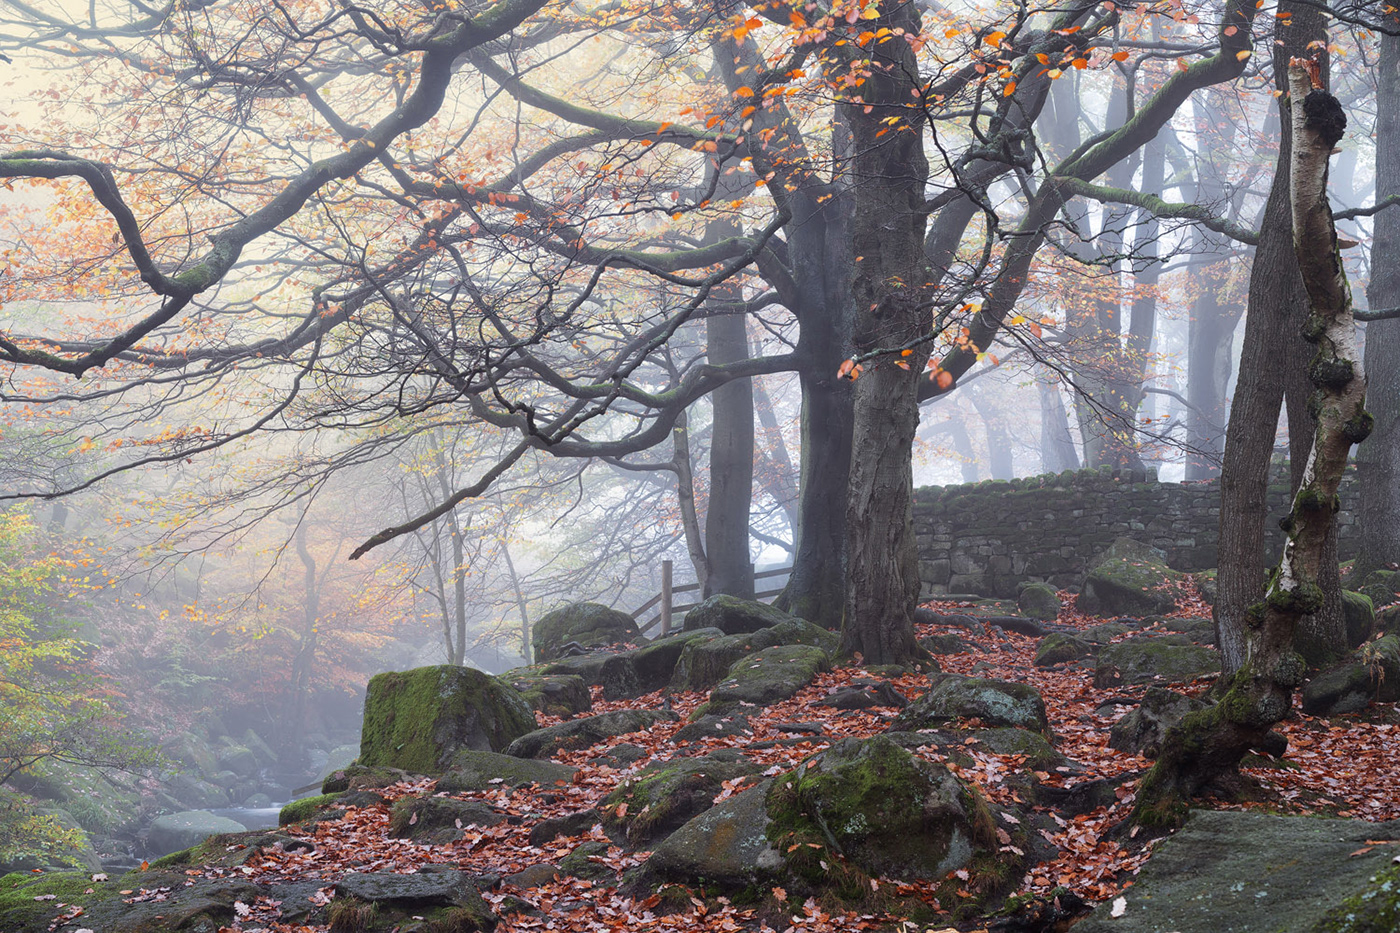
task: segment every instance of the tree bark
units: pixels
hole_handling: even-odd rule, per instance
[[[923,151],[924,110],[908,106],[920,94],[918,62],[908,42],[872,43],[868,78],[840,106],[853,143],[852,174],[862,182],[853,188],[852,250],[856,258],[852,291],[855,316],[854,342],[857,353],[880,348],[906,348],[909,353],[878,357],[854,382],[854,427],[847,521],[849,539],[846,610],[843,625],[842,649],[875,664],[901,664],[920,654],[913,637],[912,614],[920,589],[912,516],[912,446],[919,420],[918,390],[928,356],[927,345],[918,342],[928,331],[928,312],[920,307],[929,275],[924,244],[926,225],[922,204],[929,167]],[[916,36],[921,28],[919,12],[911,1],[882,6],[867,27]],[[888,118],[908,126],[892,133]]]
[[[1365,334],[1365,363],[1371,382],[1370,397],[1376,429],[1358,449],[1356,459],[1360,487],[1359,546],[1352,579],[1358,587],[1369,572],[1400,564],[1400,319],[1367,323]],[[1381,34],[1377,76],[1376,171],[1376,203],[1400,194],[1400,37]],[[1367,301],[1372,309],[1400,306],[1400,208],[1390,207],[1375,215]]]
[[[1043,471],[1059,473],[1068,470],[1078,470],[1080,466],[1078,455],[1070,430],[1057,378],[1038,375],[1036,381],[1040,400],[1041,422],[1041,438],[1040,442]]]
[[[1279,100],[1281,138],[1275,174],[1260,226],[1261,233],[1252,268],[1238,380],[1230,411],[1221,476],[1221,499],[1218,553],[1217,596],[1213,611],[1224,676],[1232,675],[1246,662],[1249,609],[1262,598],[1266,581],[1265,524],[1268,514],[1266,497],[1271,461],[1286,380],[1278,361],[1289,357],[1307,313],[1307,297],[1292,245],[1292,216],[1289,194],[1289,169],[1292,148],[1291,115],[1286,99]],[[1283,91],[1288,57],[1305,54],[1308,43],[1326,33],[1318,17],[1300,4],[1286,3],[1281,6],[1294,14],[1278,22],[1282,45],[1275,50],[1275,81]]]
[[[710,450],[710,492],[705,522],[705,551],[709,569],[702,592],[706,598],[719,593],[752,600],[755,592],[753,563],[750,559],[749,530],[753,482],[754,410],[751,380],[746,378],[730,381],[710,394],[713,414]],[[742,314],[711,313],[706,320],[709,362],[718,365],[748,358],[747,321]],[[720,296],[742,301],[742,294],[737,285],[726,283]]]
[[[1304,333],[1318,350],[1307,371],[1316,392],[1316,427],[1302,482],[1285,525],[1289,536],[1264,600],[1249,609],[1250,623],[1244,631],[1245,661],[1229,678],[1226,692],[1217,705],[1192,714],[1168,732],[1156,764],[1140,785],[1134,819],[1149,825],[1175,824],[1184,814],[1185,802],[1236,765],[1289,712],[1292,691],[1304,681],[1305,664],[1295,648],[1295,629],[1304,615],[1319,610],[1324,596],[1319,582],[1326,563],[1326,543],[1339,507],[1337,492],[1352,444],[1364,439],[1372,424],[1364,409],[1365,387],[1357,346],[1349,291],[1326,193],[1328,161],[1341,131],[1334,118],[1342,116],[1339,102],[1325,91],[1313,90],[1306,70],[1298,64],[1288,66],[1291,118],[1290,182],[1294,252],[1306,289],[1310,313]]]

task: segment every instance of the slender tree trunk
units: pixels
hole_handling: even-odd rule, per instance
[[[760,378],[752,381],[754,393],[754,408],[762,431],[763,441],[757,448],[763,467],[759,477],[759,484],[785,513],[794,536],[798,522],[798,488],[795,480],[796,475],[782,431],[777,421],[773,403]]]
[[[503,540],[501,552],[506,566],[516,600],[517,608],[520,618],[521,655],[525,660],[527,664],[532,662],[531,651],[531,623],[521,582],[509,550],[508,542]]]
[[[689,433],[689,412],[682,412],[678,417],[672,430],[673,455],[672,463],[677,479],[677,496],[681,522],[687,549],[696,578],[703,591],[707,585],[709,565],[703,542],[700,519],[697,511]]]
[[[711,394],[713,416],[710,450],[710,492],[705,523],[706,542],[705,551],[709,567],[703,590],[704,596],[723,594],[749,599],[754,598],[754,570],[749,547],[749,527],[752,499],[754,444],[754,410],[751,380],[741,379],[726,383]],[[747,322],[743,314],[710,314],[706,320],[708,358],[714,365],[735,362],[748,358]],[[743,300],[741,290],[732,286],[722,291],[733,301]]]
[[[1245,661],[1229,678],[1227,690],[1217,705],[1190,715],[1167,733],[1159,759],[1139,787],[1135,819],[1148,824],[1173,824],[1183,815],[1185,801],[1237,767],[1240,758],[1289,713],[1292,691],[1304,681],[1305,664],[1295,649],[1295,628],[1305,614],[1319,610],[1324,596],[1319,582],[1326,565],[1325,547],[1338,510],[1337,492],[1352,444],[1364,439],[1372,424],[1364,409],[1365,387],[1357,346],[1349,292],[1326,195],[1328,160],[1342,131],[1334,117],[1341,117],[1341,105],[1326,91],[1314,91],[1302,66],[1288,66],[1291,115],[1290,179],[1294,252],[1307,292],[1309,308],[1306,335],[1318,350],[1307,371],[1316,391],[1316,424],[1311,451],[1286,526],[1288,538],[1264,600],[1250,609],[1251,623],[1245,631]]]
[[[1057,473],[1067,470],[1078,470],[1080,466],[1077,450],[1074,445],[1057,378],[1040,375],[1036,380],[1040,400],[1041,422],[1041,442],[1042,470]]]
[[[851,354],[850,254],[848,238],[848,193],[832,186],[794,193],[789,250],[800,328],[796,351],[800,361],[801,408],[798,523],[792,575],[774,605],[831,630],[840,627],[846,598],[847,512],[853,432],[853,395],[850,383],[837,377],[841,362]]]
[[[1376,429],[1357,451],[1357,470],[1360,483],[1359,548],[1352,579],[1359,587],[1368,572],[1400,564],[1400,320],[1370,322],[1366,325],[1365,361],[1371,384],[1370,396]],[[1376,202],[1400,194],[1400,37],[1381,34],[1377,76],[1376,173]],[[1400,207],[1390,207],[1375,215],[1371,260],[1371,277],[1367,293],[1369,306],[1376,309],[1400,306]],[[1392,16],[1391,25],[1400,27],[1400,16]]]

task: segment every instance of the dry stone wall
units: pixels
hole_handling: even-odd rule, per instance
[[[1116,538],[1125,535],[1164,551],[1170,567],[1186,572],[1216,567],[1219,505],[1219,483],[1159,483],[1155,472],[1100,469],[917,490],[913,515],[920,553],[920,574],[924,598],[953,593],[1014,598],[1018,583],[1027,580],[1045,581],[1057,586],[1078,586],[1092,561]],[[1283,538],[1276,521],[1288,512],[1287,467],[1278,466],[1269,487],[1267,527],[1273,549],[1280,547]],[[1340,544],[1343,560],[1353,556],[1355,480],[1349,472],[1341,487]]]

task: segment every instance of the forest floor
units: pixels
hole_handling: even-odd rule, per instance
[[[296,852],[265,851],[239,868],[189,868],[186,875],[216,877],[238,872],[255,882],[322,881],[328,898],[338,876],[345,871],[413,872],[432,862],[474,873],[507,875],[544,862],[555,863],[585,842],[608,842],[598,825],[586,836],[562,837],[537,848],[529,844],[530,827],[542,818],[594,808],[625,778],[650,760],[674,758],[678,748],[669,741],[705,693],[657,694],[619,702],[595,700],[593,713],[622,708],[659,708],[668,701],[682,719],[581,751],[561,753],[557,759],[578,769],[574,784],[543,789],[526,787],[457,796],[484,801],[514,818],[486,829],[469,828],[464,838],[451,844],[427,846],[388,836],[388,806],[352,809],[342,818],[289,830],[312,838],[315,850]],[[1021,890],[1040,894],[1061,886],[1092,902],[1108,901],[1131,884],[1154,847],[1107,831],[1130,813],[1136,778],[1151,762],[1107,747],[1110,726],[1139,700],[1146,686],[1094,689],[1092,669],[1072,664],[1043,670],[1032,665],[1037,639],[986,626],[981,633],[947,626],[920,625],[918,635],[956,634],[980,649],[936,658],[943,670],[1028,683],[1044,696],[1058,751],[1084,767],[1069,774],[1035,773],[1041,784],[1059,785],[1126,775],[1113,806],[1070,819],[1052,816],[1059,831],[1047,834],[1061,855],[1031,868],[1021,882]],[[522,890],[506,885],[483,894],[503,917],[499,933],[538,931],[758,931],[762,933],[819,933],[879,929],[914,931],[952,929],[952,922],[914,924],[896,916],[831,910],[809,899],[800,913],[783,916],[713,898],[692,897],[689,904],[631,897],[615,884],[555,875],[552,881]],[[1255,786],[1249,802],[1203,801],[1203,807],[1262,808],[1281,813],[1340,815],[1378,821],[1400,817],[1400,759],[1392,753],[1400,719],[1395,705],[1378,705],[1361,715],[1322,720],[1295,713],[1279,727],[1290,743],[1283,765],[1248,770]],[[689,755],[735,746],[771,774],[786,770],[839,738],[871,736],[884,730],[896,709],[839,711],[813,703],[865,671],[848,665],[824,674],[791,700],[752,713],[749,735],[708,738],[683,749]],[[961,778],[976,783],[990,800],[1025,806],[1002,780],[1023,763],[1014,756],[999,756],[968,744],[973,767],[953,767]],[[326,928],[281,924],[274,902],[241,905],[239,924],[224,930],[312,933]],[[601,762],[610,744],[641,744],[652,756],[620,769]],[[620,873],[640,864],[648,855],[611,845],[597,860]],[[1083,629],[1107,620],[1075,613],[1070,596],[1055,628]],[[927,677],[919,674],[888,680],[911,701],[928,688]],[[431,781],[385,789],[387,798],[432,791]],[[1209,616],[1209,607],[1193,599],[1178,607],[1178,616]],[[939,613],[968,613],[969,604],[938,602],[926,604]],[[794,741],[793,723],[821,725],[821,733]],[[1208,678],[1171,687],[1195,695],[1211,687]],[[720,796],[729,797],[763,775],[728,783]],[[901,894],[921,894],[917,885],[901,885]],[[521,901],[536,910],[518,910]]]

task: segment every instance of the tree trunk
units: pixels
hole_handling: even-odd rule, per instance
[[[1277,361],[1287,359],[1307,314],[1307,297],[1293,249],[1288,167],[1291,159],[1291,118],[1286,99],[1279,100],[1280,144],[1276,171],[1260,226],[1261,233],[1252,268],[1238,381],[1230,410],[1221,477],[1221,498],[1218,555],[1217,595],[1213,611],[1224,676],[1232,675],[1246,662],[1249,609],[1262,598],[1266,581],[1265,524],[1267,517],[1267,484],[1286,378]],[[1283,5],[1294,12],[1278,26],[1284,45],[1275,50],[1275,76],[1281,90],[1288,57],[1306,54],[1307,44],[1325,33],[1317,17],[1299,4]]]
[[[1079,458],[1071,434],[1058,380],[1054,377],[1038,376],[1036,380],[1040,400],[1041,422],[1041,443],[1042,471],[1057,473],[1080,468]]]
[[[794,193],[789,248],[800,328],[796,351],[800,361],[801,407],[798,522],[792,574],[774,606],[826,628],[837,629],[841,624],[846,595],[846,529],[853,423],[853,396],[850,383],[836,376],[843,360],[850,356],[851,313],[850,296],[851,255],[848,244],[847,195],[833,186]]]
[[[920,654],[914,641],[912,619],[920,588],[912,515],[912,446],[919,419],[917,392],[928,355],[927,345],[917,341],[928,332],[928,313],[920,307],[928,274],[924,244],[926,225],[921,207],[929,167],[923,152],[923,111],[908,105],[919,93],[919,68],[911,47],[902,41],[868,46],[869,77],[840,107],[853,140],[852,174],[862,182],[853,188],[852,250],[856,258],[852,291],[855,315],[854,342],[857,353],[880,348],[908,348],[908,355],[893,354],[876,358],[854,382],[854,428],[847,520],[849,541],[846,610],[843,625],[843,650],[874,664],[902,664]],[[867,27],[917,35],[921,24],[915,5],[906,2],[883,7]],[[889,117],[902,125],[892,133]]]
[[[1236,768],[1240,759],[1289,713],[1292,692],[1305,678],[1305,665],[1295,649],[1295,629],[1303,616],[1320,608],[1324,597],[1318,581],[1325,566],[1325,546],[1338,509],[1337,491],[1352,444],[1361,441],[1370,429],[1370,417],[1364,410],[1365,391],[1348,288],[1326,195],[1328,160],[1341,131],[1334,117],[1341,117],[1341,105],[1326,91],[1313,91],[1305,68],[1288,66],[1292,126],[1289,168],[1294,252],[1306,288],[1310,312],[1305,333],[1318,350],[1307,371],[1316,391],[1316,428],[1301,485],[1285,525],[1289,536],[1264,601],[1250,608],[1251,623],[1244,631],[1245,661],[1232,675],[1219,704],[1191,715],[1169,731],[1156,764],[1140,784],[1135,819],[1149,825],[1174,824],[1183,815],[1185,800],[1208,787],[1213,780]]]
[[[701,526],[695,500],[693,468],[689,437],[689,411],[679,414],[672,430],[673,456],[672,465],[677,478],[677,497],[683,533],[691,563],[702,592],[708,584],[709,563],[705,551]]]
[[[751,380],[739,379],[725,383],[710,395],[713,414],[710,450],[710,490],[705,522],[705,551],[709,568],[703,590],[705,598],[719,593],[751,600],[755,594],[754,571],[749,548],[749,527],[752,497],[754,441],[754,410]],[[713,365],[735,362],[748,358],[747,321],[742,314],[711,313],[706,320],[708,359]],[[743,300],[738,286],[728,283],[715,291],[733,300]]]
[[[1375,425],[1373,433],[1358,449],[1356,459],[1360,484],[1359,549],[1351,581],[1358,587],[1369,572],[1400,564],[1400,320],[1373,321],[1366,325],[1365,362],[1371,383],[1370,395]],[[1376,180],[1375,202],[1400,194],[1400,37],[1380,35],[1380,57],[1377,71]],[[1371,277],[1366,296],[1372,309],[1400,306],[1400,207],[1390,207],[1375,215],[1371,262]]]

